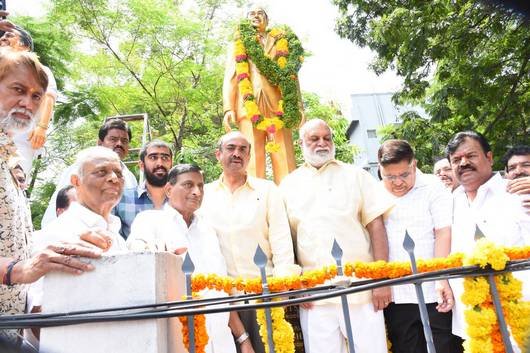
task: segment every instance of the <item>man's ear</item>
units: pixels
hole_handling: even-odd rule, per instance
[[[164,193],[167,199],[168,197],[168,200],[171,192],[171,187],[172,189],[173,185],[171,185],[168,181],[164,187]]]
[[[143,161],[139,160],[138,162],[138,166],[141,171],[144,171],[145,165]]]
[[[78,187],[80,184],[80,177],[78,175],[73,174],[70,178],[70,184],[74,186],[74,187]]]
[[[486,153],[486,157],[488,160],[491,166],[492,164],[493,166],[493,155],[491,151],[490,151]]]
[[[98,139],[97,142],[97,146],[101,146],[103,142],[104,141],[102,141]]]
[[[215,152],[216,159],[220,162],[220,154],[221,152],[218,147]]]

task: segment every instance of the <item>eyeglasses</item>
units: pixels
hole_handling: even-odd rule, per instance
[[[402,181],[406,181],[406,180],[412,173],[412,171],[410,169],[409,171],[402,173],[398,175],[385,175],[381,173],[381,175],[382,179],[387,180],[393,182],[399,179]],[[409,164],[408,168],[409,170],[412,166],[412,164],[413,163]]]

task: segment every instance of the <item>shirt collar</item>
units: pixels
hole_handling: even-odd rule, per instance
[[[255,190],[256,188],[255,184],[257,179],[247,174],[245,183],[238,188],[241,188],[247,186],[251,189]],[[226,189],[227,187],[224,183],[223,181],[224,177],[224,173],[222,173],[216,182],[217,182],[216,189]]]
[[[137,198],[139,199],[143,194],[147,194],[146,184],[145,180],[138,184],[137,189]]]
[[[326,169],[331,165],[339,165],[340,163],[339,161],[335,159],[332,159],[326,162],[319,168],[314,167],[314,166],[307,162],[304,162],[303,166],[308,169],[318,172],[320,172]]]
[[[178,221],[176,222],[180,222],[187,228],[188,228],[186,223],[181,213],[167,203],[163,205],[163,212],[164,212],[171,217],[171,219]],[[197,221],[198,218],[196,214],[194,214],[192,219],[192,223],[190,225],[190,229],[196,225]]]
[[[68,209],[72,213],[77,216],[78,219],[90,228],[95,227],[99,227],[110,231],[113,233],[118,234],[121,226],[121,222],[119,218],[111,214],[109,216],[109,223],[103,217],[77,202],[72,202]]]
[[[488,191],[495,192],[499,190],[504,190],[506,186],[507,181],[501,177],[500,173],[494,173],[492,177],[483,184],[479,186],[477,194]],[[464,194],[465,196],[465,191],[462,185],[460,185],[452,192],[455,194]]]

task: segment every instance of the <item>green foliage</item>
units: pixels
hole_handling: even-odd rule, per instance
[[[13,17],[11,20],[25,29],[31,34],[34,42],[34,50],[39,56],[40,61],[45,65],[49,67],[54,74],[57,84],[59,90],[63,89],[65,83],[64,78],[70,73],[69,63],[72,58],[73,43],[71,34],[64,30],[59,23],[46,18],[44,19],[37,19],[25,16],[23,17]]]
[[[393,97],[397,103],[421,104],[433,119],[429,123],[416,116],[404,115],[404,124],[393,131],[391,135],[402,138],[408,137],[420,150],[424,165],[433,162],[429,158],[436,154],[452,134],[463,129],[473,129],[484,133],[491,143],[496,156],[500,157],[509,145],[528,142],[530,127],[530,30],[522,16],[492,3],[464,0],[404,1],[352,0],[333,0],[340,10],[341,16],[337,23],[337,33],[361,46],[367,46],[378,54],[371,67],[377,74],[391,68],[404,78],[404,88]]]

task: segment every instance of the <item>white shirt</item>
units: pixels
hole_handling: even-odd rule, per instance
[[[336,263],[331,253],[334,238],[343,250],[342,262],[373,261],[370,235],[365,227],[377,217],[388,214],[393,205],[392,195],[369,174],[361,168],[338,161],[332,160],[317,169],[306,162],[283,179],[280,188],[284,198],[295,245],[297,259],[304,271],[316,269]],[[370,290],[348,296],[349,303],[370,303],[371,297]],[[337,302],[336,298],[315,302],[319,304]]]
[[[109,214],[109,223],[100,215],[76,202],[72,202],[67,210],[45,228],[38,232],[34,232],[34,251],[40,250],[51,244],[62,241],[71,242],[79,241],[80,234],[88,230],[101,229],[108,231],[112,239],[112,246],[104,255],[112,255],[128,250],[124,240],[119,234],[121,223],[119,218]],[[42,278],[30,287],[30,293],[33,306],[40,306],[42,302],[42,297],[43,293],[42,284]]]
[[[172,252],[177,249],[185,247],[195,267],[194,273],[214,273],[223,276],[227,276],[226,264],[221,252],[218,239],[214,229],[198,216],[194,215],[192,222],[188,227],[182,216],[177,210],[166,204],[162,210],[149,210],[141,212],[137,215],[131,226],[131,232],[127,240],[127,246],[134,251],[168,251]],[[206,353],[236,353],[236,348],[228,325],[229,313],[206,314],[206,327],[210,339],[205,349]],[[213,290],[204,290],[200,292],[202,297],[225,297],[225,293]]]
[[[453,194],[454,202],[451,252],[471,253],[475,246],[474,238],[476,226],[478,226],[486,238],[497,244],[510,247],[528,245],[530,237],[530,217],[524,211],[517,195],[510,194],[506,190],[506,180],[501,178],[500,174],[495,174],[487,182],[480,186],[473,201],[469,200],[462,186],[457,187]],[[453,310],[453,333],[463,338],[467,338],[464,316],[465,307],[461,301],[461,296],[463,292],[463,279],[450,280],[455,299],[455,306]],[[528,271],[514,274],[519,278],[528,276]]]
[[[71,177],[75,172],[75,163],[65,169],[60,176],[56,185],[56,189],[50,199],[49,204],[42,219],[41,224],[41,228],[43,228],[52,221],[57,218],[56,213],[56,200],[58,192],[63,188],[71,184]],[[124,179],[124,189],[131,188],[136,188],[138,185],[136,178],[123,162],[119,162],[121,163]]]
[[[389,261],[410,261],[410,257],[403,247],[404,236],[406,230],[415,243],[414,255],[416,259],[430,259],[434,257],[435,236],[434,230],[450,227],[452,219],[452,195],[435,176],[417,173],[415,183],[412,189],[403,196],[395,198],[395,205],[385,222],[389,245]],[[393,301],[398,304],[409,303],[418,303],[414,284],[392,286]],[[422,284],[426,303],[435,303],[437,299],[434,282],[426,282]]]

